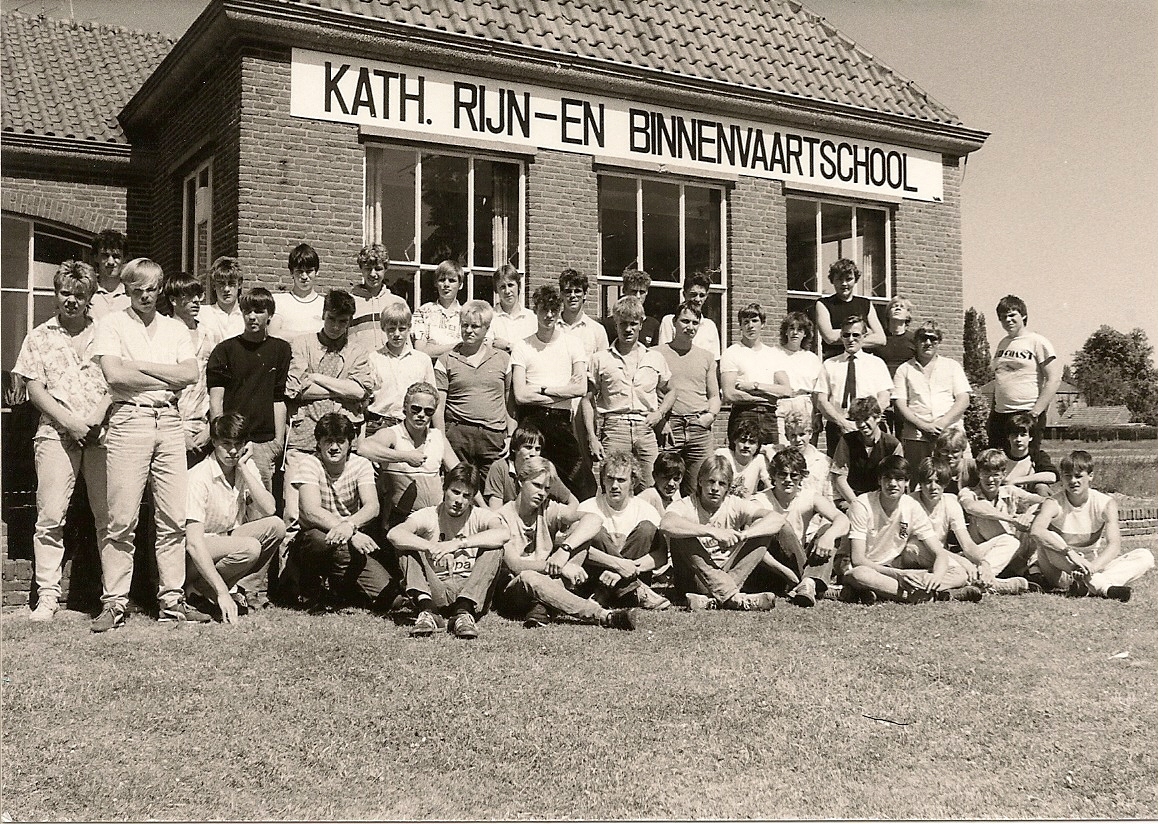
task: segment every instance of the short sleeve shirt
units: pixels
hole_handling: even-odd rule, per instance
[[[300,299],[290,292],[280,292],[273,295],[275,306],[275,317],[280,319],[278,337],[289,342],[300,335],[316,333],[323,325],[322,316],[325,296],[316,293],[310,298]]]
[[[1001,513],[1008,516],[1018,516],[1024,514],[1037,505],[1038,498],[1013,485],[1004,484],[998,489],[997,501],[990,501],[975,487],[968,487],[958,492],[960,501],[976,500],[989,502]],[[1002,535],[1012,535],[1019,538],[1019,534],[1011,524],[988,517],[971,516],[969,526],[970,536],[975,542],[980,543]]]
[[[339,412],[358,424],[362,421],[365,400],[352,400],[325,398],[303,402],[297,401],[304,388],[307,377],[313,373],[352,380],[371,393],[379,387],[379,378],[372,366],[367,352],[350,339],[342,346],[323,345],[321,333],[299,336],[291,344],[291,360],[285,388],[286,399],[294,402],[289,422],[288,446],[301,451],[311,452],[315,449],[314,428],[321,417],[331,412]]]
[[[211,455],[188,471],[186,520],[202,523],[206,535],[228,535],[245,522],[248,504],[252,501],[252,494],[246,483],[244,473],[236,471],[234,484],[230,484],[217,460]],[[257,476],[257,465],[251,459],[246,462],[247,468]]]
[[[613,346],[596,352],[590,359],[588,371],[590,381],[595,390],[596,410],[602,414],[612,412],[634,412],[651,413],[659,407],[658,386],[671,378],[671,371],[664,357],[658,352],[638,343],[625,355]]]
[[[386,345],[386,335],[380,324],[380,314],[387,305],[398,303],[406,305],[406,301],[384,285],[376,296],[371,296],[364,285],[360,284],[349,290],[355,302],[355,313],[349,328],[350,339],[366,351],[377,351]]]
[[[187,328],[181,322],[157,313],[148,327],[131,308],[106,315],[97,325],[93,352],[97,357],[114,356],[123,360],[175,365],[196,358],[196,352]],[[164,404],[176,401],[176,393],[168,389],[141,391],[110,388],[113,401],[125,401],[148,404]]]
[[[892,395],[893,381],[884,362],[876,356],[860,351],[855,355],[856,363],[856,398],[874,397],[882,391]],[[824,394],[836,406],[843,407],[843,398],[849,358],[847,352],[822,362],[822,370],[813,388],[815,394]]]
[[[779,349],[765,345],[758,348],[750,347],[741,343],[729,346],[724,352],[720,360],[720,373],[736,373],[738,382],[754,382],[766,384],[775,383],[776,372],[786,371],[786,365],[783,360]]]
[[[958,395],[971,393],[971,388],[963,368],[956,360],[936,355],[924,369],[914,358],[898,366],[893,378],[894,397],[905,403],[914,415],[924,421],[932,422],[948,412],[952,407]],[[917,440],[932,441],[935,437],[921,431],[905,420],[902,435],[905,440]],[[963,424],[959,420],[951,427],[964,431]]]
[[[498,498],[504,503],[512,502],[517,495],[518,487],[517,478],[513,463],[499,460],[491,464],[485,480],[483,493],[485,499]],[[550,497],[559,502],[564,503],[568,500],[570,493],[566,486],[557,477],[552,481],[549,491]]]
[[[506,431],[508,418],[506,404],[507,376],[511,370],[509,354],[484,343],[475,356],[467,357],[455,348],[440,356],[433,366],[436,388],[446,393],[445,412],[447,421],[470,424],[495,431]]]
[[[790,386],[796,394],[811,393],[822,370],[822,361],[815,353],[804,349],[792,353],[778,346],[783,370],[787,373]],[[785,397],[778,401],[778,411],[784,414],[794,408],[799,408],[799,401],[794,397]],[[806,395],[803,400],[807,403],[808,414],[811,414],[811,399]]]
[[[864,540],[868,560],[880,564],[888,564],[899,556],[910,545],[919,540],[929,540],[934,538],[933,527],[920,504],[908,495],[901,495],[895,510],[890,514],[886,513],[880,503],[880,493],[875,491],[858,496],[849,509],[850,539]]]
[[[214,304],[202,308],[198,315],[198,322],[205,330],[208,335],[219,342],[241,334],[245,328],[243,315],[239,306],[235,304],[231,311],[227,313]]]
[[[284,401],[292,353],[291,345],[283,339],[270,336],[259,342],[248,341],[240,335],[219,343],[209,357],[206,369],[206,381],[209,388],[223,388],[222,410],[225,414],[240,413],[246,418],[245,438],[258,443],[267,443],[276,437],[274,404]]]
[[[451,306],[445,307],[436,301],[423,304],[413,316],[412,331],[415,342],[426,341],[439,345],[453,345],[461,342],[461,327],[460,318],[461,306],[456,300]]]
[[[431,542],[448,541],[458,538],[467,538],[497,527],[506,528],[506,524],[497,513],[474,505],[459,529],[451,535],[448,525],[440,516],[440,506],[430,506],[412,513],[407,519],[406,524],[416,535]],[[462,547],[451,553],[444,564],[435,564],[435,572],[440,579],[444,580],[453,576],[469,576],[480,551],[478,547]]]
[[[430,357],[406,344],[401,354],[395,355],[386,348],[367,354],[378,380],[378,386],[369,403],[368,411],[379,415],[398,418],[404,417],[403,403],[406,391],[414,383],[425,382],[436,386],[436,372]]]
[[[716,367],[716,362],[711,352],[693,344],[687,352],[681,355],[668,344],[656,347],[667,363],[671,376],[668,383],[668,391],[676,393],[676,398],[670,414],[677,415],[703,414],[708,411],[709,403],[707,390],[712,374]]]
[[[786,506],[781,504],[775,494],[770,489],[755,496],[755,500],[760,504],[783,516],[795,534],[803,541],[807,529],[815,514],[817,494],[811,490],[802,488]]]
[[[994,392],[994,410],[1000,413],[1031,410],[1036,402],[1045,380],[1045,366],[1057,356],[1051,343],[1042,335],[1028,331],[1017,337],[1007,336],[1000,341],[991,362],[995,377]]]
[[[329,475],[317,455],[308,455],[296,464],[294,473],[286,480],[297,488],[308,485],[313,485],[319,488],[322,506],[326,511],[342,517],[350,517],[363,506],[359,486],[368,483],[373,486],[375,480],[373,464],[361,456],[350,454],[343,471],[338,477]]]
[[[731,489],[732,494],[744,498],[749,498],[755,495],[760,489],[771,487],[771,482],[766,463],[762,454],[757,453],[746,466],[741,466],[728,447],[720,447],[714,452],[716,456],[724,457],[732,467],[734,477]]]
[[[12,372],[42,383],[48,393],[64,407],[81,418],[85,418],[95,410],[109,389],[102,370],[94,358],[96,323],[90,322],[78,337],[74,338],[61,326],[57,317],[53,317],[31,330],[23,342]],[[36,437],[57,440],[72,440],[66,429],[49,415],[41,413]]]
[[[98,320],[108,314],[128,309],[131,305],[131,301],[125,290],[123,283],[118,282],[117,286],[112,291],[104,289],[98,285],[97,289],[92,298],[89,308],[89,314],[94,320]]]
[[[950,493],[943,493],[937,503],[932,510],[927,512],[935,536],[944,546],[951,530],[967,530],[964,513],[956,496]]]
[[[1050,472],[1057,476],[1058,472],[1048,454],[1043,450],[1031,450],[1027,455],[1020,459],[1011,458],[1006,451],[1006,482],[1012,484],[1019,480],[1039,473]]]
[[[694,496],[681,499],[672,503],[666,512],[698,524],[741,531],[767,514],[769,510],[768,505],[749,499],[745,500],[734,495],[727,495],[717,511],[709,515],[698,503]],[[713,561],[717,566],[722,567],[736,548],[722,548],[714,538],[702,537],[698,541],[708,550]]]
[[[703,349],[710,354],[714,362],[721,359],[721,346],[719,330],[713,320],[704,315],[692,341],[693,346]],[[658,342],[662,344],[670,343],[674,338],[674,315],[665,315],[660,323]]]
[[[537,317],[533,311],[524,307],[514,307],[514,311],[507,313],[496,307],[490,330],[494,338],[502,340],[513,346],[515,342],[520,341],[535,333],[537,329]]]
[[[581,342],[585,354],[588,358],[596,352],[608,348],[609,344],[607,332],[599,322],[582,312],[573,324],[568,324],[560,318],[559,327],[573,335]]]
[[[576,364],[586,366],[587,357],[580,339],[560,328],[555,333],[551,340],[545,343],[534,333],[513,346],[511,366],[525,368],[527,386],[535,389],[542,387],[556,388],[569,384]],[[571,399],[559,399],[551,404],[551,408],[571,410]]]
[[[548,502],[537,515],[533,524],[527,526],[518,514],[516,501],[511,501],[503,506],[498,513],[511,533],[506,547],[516,549],[520,557],[546,560],[553,550],[554,537],[567,526],[566,507],[556,502]]]
[[[637,496],[632,496],[622,510],[615,510],[602,494],[580,503],[579,512],[592,513],[599,515],[603,522],[604,528],[617,548],[621,549],[632,530],[640,524],[646,522],[656,525],[660,522],[660,514],[653,506]]]

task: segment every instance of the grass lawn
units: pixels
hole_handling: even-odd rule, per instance
[[[94,637],[81,613],[63,613],[50,625],[32,625],[16,612],[3,615],[2,811],[16,819],[639,818],[859,817],[876,818],[1125,818],[1158,816],[1158,575],[1141,581],[1130,604],[1039,595],[921,606],[823,604],[809,611],[782,604],[768,614],[670,612],[644,615],[635,634],[560,624],[532,632],[495,616],[482,621],[480,640],[408,639],[405,629],[363,612],[315,618],[275,608],[236,627],[159,625],[138,615],[122,630]]]

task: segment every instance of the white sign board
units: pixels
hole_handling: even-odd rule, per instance
[[[739,119],[723,118],[654,105],[294,48],[291,69],[291,114],[298,117],[389,128],[436,142],[441,137],[457,136],[514,149],[542,148],[581,153],[607,160],[651,160],[675,171],[685,169],[709,174],[713,171],[824,186],[863,196],[883,195],[935,202],[943,200],[941,155],[927,151]]]

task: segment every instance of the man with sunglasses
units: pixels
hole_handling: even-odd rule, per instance
[[[851,402],[857,398],[875,396],[882,411],[889,408],[893,387],[893,383],[884,360],[862,350],[868,328],[863,318],[855,315],[846,318],[841,327],[841,341],[844,347],[843,353],[825,360],[813,390],[814,404],[826,419],[825,433],[827,454],[832,457],[843,433],[856,431],[857,426],[847,415]]]
[[[903,455],[915,471],[923,459],[931,456],[938,436],[948,429],[964,430],[962,419],[969,402],[972,389],[961,364],[938,353],[942,334],[935,321],[927,320],[914,333],[916,356],[898,367],[893,380],[896,409],[902,424]]]

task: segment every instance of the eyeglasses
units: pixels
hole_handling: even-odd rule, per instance
[[[777,478],[781,478],[789,480],[798,480],[803,478],[804,474],[802,473],[786,471],[778,471],[774,474]]]
[[[426,407],[415,404],[409,405],[409,410],[412,415],[424,414],[427,417],[432,417],[435,412],[435,407]]]
[[[923,335],[919,335],[917,339],[922,342],[933,343],[941,343],[941,337],[933,335],[925,334]]]
[[[864,337],[863,333],[842,332],[841,337],[845,339],[858,339]]]
[[[576,287],[571,288],[563,289],[561,294],[586,294],[587,289]]]

